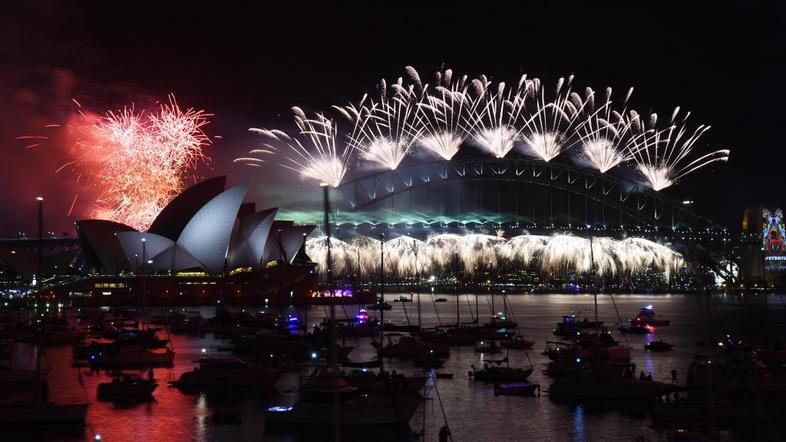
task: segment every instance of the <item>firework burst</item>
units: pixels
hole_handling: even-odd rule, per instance
[[[508,88],[504,82],[498,83],[495,89],[484,75],[473,81],[475,97],[470,110],[470,124],[475,142],[497,158],[504,158],[515,146],[519,133],[517,125],[525,109],[526,99],[537,86],[537,80],[528,80],[524,74],[519,81],[518,89]]]
[[[395,170],[410,151],[421,133],[413,131],[417,110],[415,85],[403,86],[403,79],[399,78],[397,82],[388,87],[385,81],[381,80],[379,99],[375,101],[364,96],[359,105],[333,106],[354,124],[353,132],[347,137],[350,148],[359,150],[361,158],[370,161],[390,170]]]
[[[457,152],[469,133],[467,125],[472,101],[467,89],[467,76],[463,76],[454,82],[452,71],[448,69],[444,72],[437,72],[433,92],[426,87],[420,102],[417,103],[417,113],[411,133],[420,133],[419,144],[443,159],[450,160]],[[417,75],[413,68],[409,67],[410,76]],[[420,83],[418,75],[416,82]]]
[[[642,238],[630,238],[619,240],[605,237],[585,238],[562,234],[553,236],[523,235],[507,239],[492,235],[443,233],[430,236],[425,241],[403,236],[385,242],[383,247],[379,240],[361,235],[348,242],[331,237],[331,248],[337,261],[334,266],[336,276],[358,275],[370,278],[379,273],[380,253],[384,247],[384,273],[401,277],[409,277],[417,273],[450,273],[458,271],[470,276],[480,270],[493,270],[503,267],[518,268],[535,266],[544,274],[588,273],[593,272],[602,275],[629,275],[652,270],[662,272],[665,276],[685,265],[682,256],[668,247]],[[324,236],[307,240],[306,247],[308,255],[321,265],[325,265],[327,242]]]
[[[248,130],[264,136],[277,144],[284,144],[291,155],[286,156],[287,161],[283,166],[300,174],[301,178],[306,178],[315,180],[333,187],[338,187],[346,174],[348,165],[352,152],[351,148],[339,148],[336,143],[337,129],[334,122],[322,114],[316,114],[310,119],[299,107],[293,107],[294,118],[297,129],[297,136],[291,137],[282,131],[253,128]],[[274,154],[280,150],[274,144],[264,143],[263,148],[250,150],[251,155],[269,155]],[[234,160],[247,165],[255,166],[265,162],[264,158],[252,157],[242,157]]]
[[[634,145],[635,134],[632,121],[625,117],[628,101],[633,89],[630,88],[623,102],[623,107],[620,111],[613,109],[611,97],[612,93],[611,88],[607,88],[604,101],[598,109],[594,111],[594,95],[589,90],[587,94],[590,98],[588,109],[591,113],[587,119],[578,129],[578,134],[583,156],[590,161],[592,167],[602,173],[606,173],[611,169],[625,162],[632,160],[637,149]]]
[[[181,110],[174,97],[170,96],[168,103],[161,104],[156,111],[147,113],[135,111],[133,107],[128,107],[116,112],[109,112],[95,121],[79,128],[80,137],[72,150],[77,159],[68,162],[62,168],[73,168],[81,174],[88,173],[90,184],[100,190],[93,216],[126,224],[140,230],[145,230],[169,201],[183,190],[186,175],[195,170],[199,162],[207,160],[202,149],[211,142],[202,129],[208,122],[208,114],[193,109]]]
[[[570,91],[573,75],[566,80],[560,77],[555,92],[555,99],[550,101],[546,99],[544,88],[537,82],[534,97],[534,111],[526,120],[520,130],[520,137],[532,154],[544,161],[549,162],[570,146],[572,140],[581,121],[580,117],[593,94],[592,90],[588,88],[588,96],[582,99],[579,94]]]
[[[414,68],[407,66],[408,83],[399,78],[392,84],[381,81],[378,98],[364,96],[358,103],[332,107],[352,123],[352,131],[344,135],[347,147],[340,151],[334,146],[338,137],[333,122],[319,113],[313,120],[296,114],[301,141],[294,139],[279,131],[256,130],[288,145],[295,154],[288,166],[304,176],[337,186],[346,174],[350,153],[357,150],[360,158],[390,170],[397,170],[416,144],[447,161],[452,160],[467,139],[500,160],[518,146],[524,147],[524,153],[548,163],[566,151],[575,148],[592,169],[605,173],[626,163],[632,163],[655,191],[662,190],[686,175],[716,161],[726,161],[729,150],[719,150],[692,160],[690,155],[696,142],[709,127],[701,126],[693,132],[688,132],[683,121],[676,125],[676,111],[668,128],[657,129],[658,115],[653,113],[646,120],[627,106],[633,87],[623,99],[612,101],[610,87],[596,106],[596,92],[587,86],[581,94],[572,90],[573,76],[559,79],[554,89],[547,91],[540,80],[522,75],[517,83],[491,82],[484,74],[470,81],[464,76],[455,76],[451,70],[437,72],[432,85],[424,84]],[[266,145],[235,161],[254,167],[263,167],[264,156],[276,152],[275,146]]]
[[[696,142],[711,128],[702,124],[692,131],[687,128],[686,123],[689,113],[684,116],[681,121],[677,122],[679,114],[679,106],[673,112],[668,128],[660,130],[656,129],[657,115],[653,113],[650,119],[651,129],[647,130],[633,140],[632,156],[638,169],[653,190],[659,191],[672,185],[683,177],[705,166],[718,161],[727,161],[730,153],[728,149],[717,150],[700,156],[690,161]],[[643,127],[642,123],[638,121],[637,126]]]

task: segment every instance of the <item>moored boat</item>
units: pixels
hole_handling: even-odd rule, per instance
[[[673,349],[673,344],[660,340],[659,340],[649,342],[644,345],[645,350],[656,352],[664,352],[669,351]]]
[[[108,352],[102,352],[96,355],[91,356],[89,362],[94,366],[104,368],[156,367],[167,366],[172,366],[174,358],[174,352],[168,349],[164,351],[152,351],[136,346],[130,346],[128,347],[122,347],[116,350]]]
[[[518,396],[533,396],[537,393],[539,396],[540,392],[540,384],[522,383],[504,383],[502,384],[494,383],[494,395],[497,396],[501,395]]]
[[[658,319],[655,314],[654,308],[651,304],[643,307],[641,309],[637,316],[631,320],[631,325],[652,326],[666,326],[670,325],[670,320]]]
[[[197,361],[199,366],[188,372],[182,374],[178,380],[172,384],[181,388],[195,387],[252,387],[256,386],[267,387],[272,387],[281,375],[281,370],[273,368],[259,368],[253,367],[238,358],[230,357],[203,357]]]
[[[113,377],[112,381],[99,384],[98,389],[98,398],[149,398],[158,386],[158,383],[152,378],[145,379],[136,374],[128,373],[121,373]]]
[[[533,367],[521,368],[505,366],[487,366],[482,369],[477,369],[472,365],[472,371],[468,373],[470,378],[476,381],[485,382],[507,382],[526,381],[533,371]]]

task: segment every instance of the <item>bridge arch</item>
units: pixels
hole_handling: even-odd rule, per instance
[[[392,171],[387,170],[354,179],[339,187],[349,204],[351,210],[359,211],[368,209],[386,200],[433,185],[461,182],[509,182],[515,185],[529,185],[548,190],[558,190],[615,210],[621,221],[624,216],[643,227],[693,227],[711,225],[710,221],[696,214],[681,202],[624,177],[594,171],[569,165],[522,158],[518,159],[482,159],[439,161],[409,165]]]

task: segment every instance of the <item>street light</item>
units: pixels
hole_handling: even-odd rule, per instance
[[[38,204],[38,225],[37,266],[37,278],[40,280],[42,277],[42,262],[43,228],[43,202],[44,198],[41,196],[36,196],[35,199]]]

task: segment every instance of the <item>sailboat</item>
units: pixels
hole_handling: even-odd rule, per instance
[[[333,425],[337,437],[342,426],[406,426],[424,399],[419,393],[424,383],[411,382],[412,378],[385,372],[382,366],[384,348],[380,344],[378,349],[380,370],[377,374],[371,373],[362,375],[348,376],[343,375],[338,366],[336,354],[335,304],[331,304],[330,317],[331,341],[331,360],[329,364],[314,364],[310,377],[300,383],[299,396],[293,405],[278,405],[267,408],[265,412],[265,420],[268,427],[286,427],[308,425],[324,426]],[[331,285],[331,272],[330,237],[328,187],[324,186],[324,223],[328,246],[327,251],[327,284]],[[381,272],[380,277],[380,303],[384,302],[384,280]],[[384,336],[383,327],[380,327],[380,341]],[[380,323],[384,323],[384,317],[380,317]],[[384,316],[384,310],[379,311]],[[384,268],[381,261],[380,268]]]

